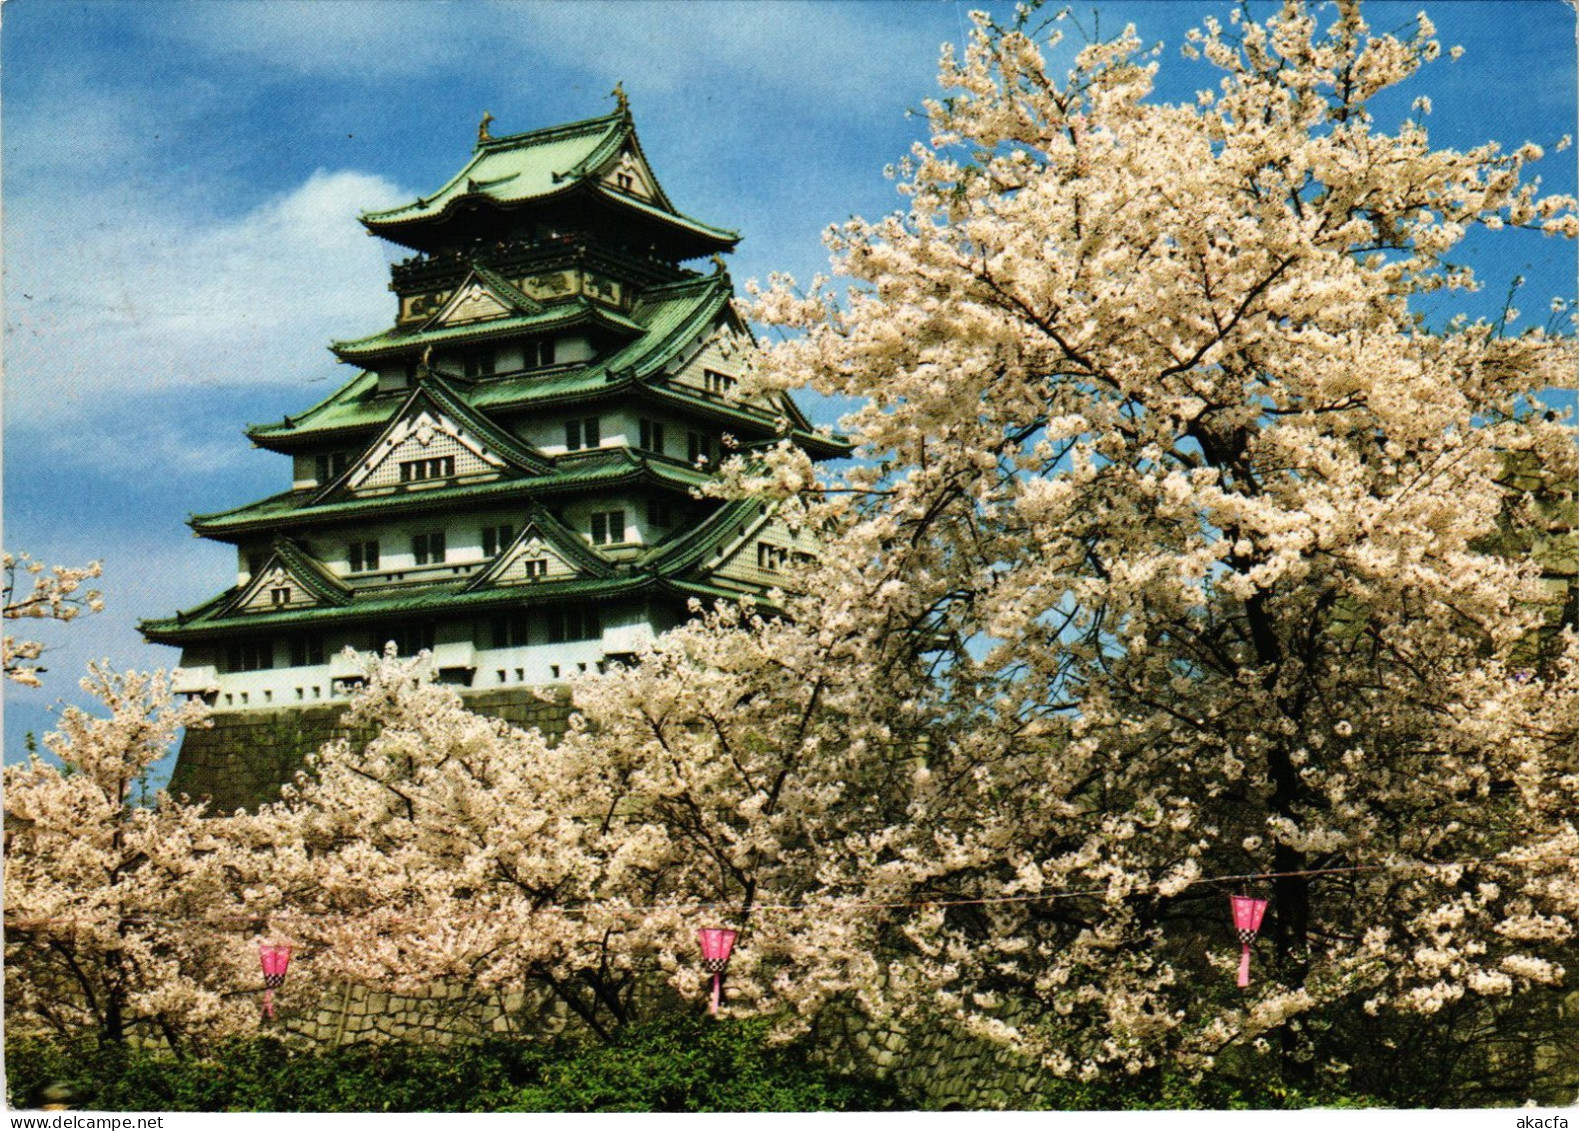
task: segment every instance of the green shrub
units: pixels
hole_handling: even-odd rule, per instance
[[[7,1093],[12,1107],[35,1106],[44,1086],[65,1083],[78,1098],[75,1106],[114,1111],[276,1111],[361,1112],[867,1110],[898,1106],[894,1090],[873,1082],[840,1078],[808,1064],[804,1046],[769,1047],[762,1024],[682,1016],[626,1028],[610,1046],[511,1040],[435,1049],[398,1043],[357,1044],[335,1048],[296,1048],[267,1037],[230,1042],[202,1060],[92,1043],[65,1044],[33,1038],[12,1038],[6,1045]]]
[[[1362,1096],[1332,1081],[1300,1088],[1283,1083],[1272,1070],[1248,1075],[1208,1074],[1198,1080],[1170,1069],[1128,1077],[1108,1078],[1088,1083],[1051,1079],[1029,1105],[1038,1110],[1078,1111],[1155,1110],[1289,1110],[1313,1108],[1347,1108],[1371,1106],[1386,1103],[1378,1098]]]
[[[496,1042],[437,1050],[396,1043],[315,1049],[291,1048],[269,1037],[229,1042],[204,1059],[179,1059],[167,1054],[85,1042],[68,1045],[27,1038],[7,1041],[7,1093],[12,1106],[34,1105],[44,1085],[64,1082],[79,1098],[76,1106],[107,1110],[212,1111],[489,1111],[507,1099],[519,1085],[536,1078],[541,1061],[554,1053],[551,1047],[520,1042]]]
[[[673,1112],[881,1110],[909,1106],[891,1087],[875,1081],[839,1077],[808,1063],[806,1046],[770,1046],[766,1040],[766,1023],[758,1021],[711,1020],[695,1016],[678,1015],[625,1029],[608,1045],[583,1047],[572,1056],[545,1063],[539,1080],[520,1089],[502,1110],[544,1112]]]
[[[839,1076],[812,1064],[808,1044],[772,1045],[763,1021],[718,1020],[684,1014],[626,1027],[608,1044],[507,1040],[437,1049],[398,1043],[356,1044],[335,1048],[301,1048],[266,1037],[232,1042],[205,1059],[177,1059],[171,1055],[89,1043],[69,1045],[32,1038],[11,1038],[6,1045],[7,1089],[12,1106],[36,1106],[43,1086],[64,1082],[79,1098],[75,1106],[111,1110],[197,1111],[660,1112],[898,1110],[923,1106],[919,1096],[906,1096],[886,1082]],[[1270,1060],[1193,1080],[1173,1071],[1085,1083],[1050,1079],[1025,1105],[1040,1110],[1282,1109],[1359,1106],[1383,1101],[1358,1095],[1329,1080],[1298,1089],[1281,1083]]]

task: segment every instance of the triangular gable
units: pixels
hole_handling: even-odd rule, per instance
[[[742,318],[732,303],[726,307],[719,321],[715,337],[716,348],[729,362],[733,362],[743,376],[749,365],[749,359],[758,350],[759,345],[747,322]],[[787,392],[751,398],[742,402],[753,405],[764,404],[787,419],[792,427],[811,432],[814,426]]]
[[[793,428],[811,432],[812,426],[789,395],[781,393],[759,392],[749,396],[739,396],[738,385],[745,375],[757,343],[749,328],[730,306],[724,306],[707,326],[696,333],[687,345],[675,351],[666,364],[645,378],[647,387],[700,397],[711,403],[729,407],[740,407],[782,418]]]
[[[493,320],[520,314],[533,314],[541,312],[543,307],[508,282],[488,271],[473,268],[464,282],[453,291],[445,302],[422,326],[421,330]]]
[[[467,591],[488,587],[527,584],[540,581],[560,581],[577,577],[609,577],[613,573],[612,564],[587,545],[584,539],[539,507],[534,504],[528,512],[524,527],[508,547],[498,555],[494,562],[467,585]]]
[[[600,185],[651,204],[672,215],[679,214],[658,181],[645,156],[632,122],[627,113],[622,120],[622,128],[609,134],[600,145],[568,172],[569,176],[586,179],[596,178]],[[623,188],[619,176],[622,172],[632,176],[632,188]]]
[[[561,553],[554,543],[545,539],[541,531],[533,526],[524,533],[525,537],[517,540],[501,558],[496,569],[490,570],[487,580],[488,585],[509,585],[535,582],[564,580],[580,576],[582,572],[568,560],[569,555]]]
[[[256,612],[273,612],[311,608],[327,605],[344,605],[349,599],[349,590],[342,581],[292,543],[283,540],[275,545],[269,557],[220,615]]]
[[[505,473],[509,467],[508,461],[493,452],[458,421],[430,404],[398,417],[353,468],[344,488],[355,493],[414,483],[457,480]]]
[[[654,175],[643,157],[634,145],[627,144],[616,159],[600,170],[600,179],[606,186],[624,194],[648,201],[658,200],[661,194]]]
[[[483,418],[447,389],[440,377],[428,372],[378,437],[340,478],[325,487],[312,501],[319,504],[347,493],[361,493],[415,484],[451,482],[522,473],[544,474],[552,468],[551,462],[531,451],[526,445]]]
[[[546,307],[502,275],[477,264],[472,270],[475,276],[488,286],[492,292],[518,312],[529,315],[541,313]]]
[[[635,565],[665,575],[674,575],[687,572],[700,563],[716,561],[720,552],[745,536],[763,521],[772,505],[760,499],[747,498],[728,501],[701,522],[678,536],[660,543],[636,560]]]
[[[782,587],[793,581],[796,567],[814,557],[814,547],[808,538],[791,529],[776,513],[777,508],[769,508],[736,540],[722,547],[719,556],[701,563],[701,573],[708,578],[768,588],[776,586]]]

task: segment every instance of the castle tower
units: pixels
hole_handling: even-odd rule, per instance
[[[196,534],[237,547],[236,584],[192,609],[139,626],[148,640],[182,648],[180,692],[206,697],[231,744],[249,720],[323,716],[357,670],[343,650],[431,651],[439,674],[484,709],[533,697],[528,690],[623,658],[686,617],[690,599],[729,599],[782,584],[785,565],[816,548],[760,502],[695,498],[731,442],[745,449],[787,437],[818,459],[848,454],[842,439],[815,432],[790,399],[736,396],[750,334],[731,308],[732,288],[721,258],[739,236],[679,213],[651,173],[623,97],[611,115],[516,135],[491,137],[486,116],[470,161],[436,193],[361,219],[370,232],[415,253],[391,269],[397,311],[392,327],[330,348],[359,373],[326,399],[278,422],[248,428],[253,443],[292,458],[290,489],[246,506],[189,520]],[[280,781],[306,745],[240,775],[201,764],[197,733],[184,746],[172,786],[211,796],[218,806],[254,803],[262,786]],[[707,257],[714,263],[703,273],[683,265]]]

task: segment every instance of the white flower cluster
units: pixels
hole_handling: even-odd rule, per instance
[[[82,582],[101,576],[101,566],[96,562],[84,567],[48,566],[23,554],[16,556],[4,551],[0,556],[0,566],[4,572],[3,619],[44,619],[69,622],[82,612],[99,612],[104,608],[100,591],[82,589]],[[45,646],[41,641],[17,639],[6,633],[0,653],[6,678],[27,686],[39,686],[42,669],[35,663],[44,654]],[[26,589],[18,587],[24,580]]]

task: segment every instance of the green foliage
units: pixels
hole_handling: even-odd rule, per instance
[[[840,1078],[807,1063],[805,1047],[767,1045],[764,1024],[682,1016],[628,1028],[609,1046],[503,1040],[436,1050],[398,1043],[350,1045],[336,1049],[296,1048],[267,1037],[228,1042],[207,1059],[178,1059],[167,1054],[93,1043],[63,1044],[32,1038],[11,1039],[6,1049],[8,1099],[13,1107],[36,1105],[45,1086],[65,1083],[76,1097],[75,1106],[107,1110],[199,1111],[448,1112],[529,1111],[725,1111],[870,1110],[904,1106],[892,1089],[875,1082]]]
[[[1382,1105],[1386,1101],[1358,1095],[1337,1083],[1315,1083],[1303,1087],[1286,1084],[1272,1072],[1253,1075],[1207,1074],[1198,1079],[1179,1072],[1167,1071],[1086,1083],[1053,1079],[1030,1106],[1037,1110],[1077,1111],[1144,1110],[1293,1110],[1313,1108],[1352,1108]]]
[[[715,1021],[695,1016],[673,1015],[654,1022],[623,1029],[609,1045],[585,1047],[572,1057],[546,1064],[539,1083],[523,1088],[505,1110],[549,1112],[679,1112],[877,1110],[909,1106],[891,1089],[875,1081],[840,1078],[807,1063],[806,1048],[798,1045],[770,1046],[765,1039],[766,1021]]]
[[[228,1041],[205,1059],[177,1058],[166,1053],[91,1042],[64,1044],[31,1038],[8,1040],[6,1052],[8,1098],[12,1106],[31,1105],[48,1083],[65,1083],[78,1098],[76,1105],[106,1110],[217,1111],[488,1111],[507,1101],[519,1084],[535,1078],[541,1062],[553,1052],[550,1046],[504,1041],[435,1050],[397,1043],[316,1049],[292,1048],[270,1037]]]

